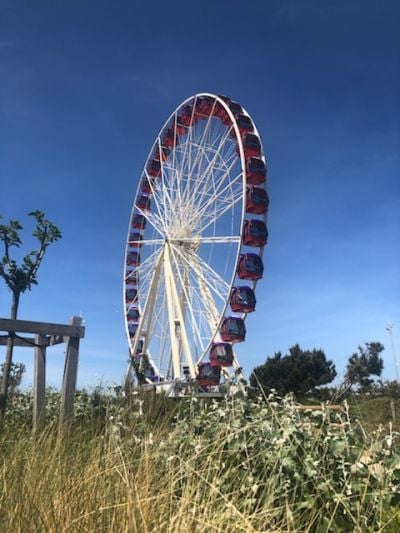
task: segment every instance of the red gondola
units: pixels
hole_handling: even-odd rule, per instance
[[[221,339],[225,342],[241,342],[245,340],[246,330],[244,322],[241,318],[237,317],[225,317],[222,322],[221,329]]]
[[[179,139],[177,135],[175,133],[173,129],[169,128],[167,128],[164,132],[161,139],[161,144],[166,147],[171,148],[179,144]]]
[[[146,170],[148,175],[152,177],[157,177],[161,176],[161,163],[159,159],[152,159],[148,164]]]
[[[261,152],[261,144],[258,136],[252,133],[245,133],[242,138],[244,154],[246,159],[255,156],[260,158]],[[240,153],[238,148],[238,146],[236,150],[239,156]]]
[[[186,126],[192,126],[196,124],[198,120],[198,118],[193,112],[193,107],[190,105],[185,105],[182,110],[180,115],[181,123]]]
[[[201,97],[197,98],[195,106],[195,109],[196,115],[202,115],[203,117],[200,116],[199,118],[203,118],[205,116],[209,116],[211,113],[213,109],[215,101],[212,97],[210,97],[204,96],[206,97]]]
[[[152,185],[154,188],[154,180],[150,180],[146,177],[143,177],[141,181],[141,185],[140,188],[142,193],[147,194],[151,194],[152,192]]]
[[[130,266],[138,266],[140,263],[140,256],[139,252],[135,251],[129,251],[127,255],[126,262],[127,265]]]
[[[136,269],[134,268],[129,268],[126,273],[126,282],[127,288],[134,288],[138,283],[138,273]]]
[[[136,308],[133,307],[128,310],[127,317],[128,321],[130,321],[134,322],[139,320],[140,316],[139,310]]]
[[[268,232],[265,224],[263,221],[256,219],[249,220],[245,220],[244,226],[243,237],[243,244],[249,246],[260,247],[264,246],[267,242],[268,236]]]
[[[255,187],[257,186],[247,188],[246,195],[246,212],[253,214],[264,214],[267,212],[269,203],[269,198],[266,190],[262,187]]]
[[[254,291],[250,287],[246,286],[239,286],[233,288],[230,298],[230,305],[233,312],[251,313],[255,310],[256,303],[256,299]]]
[[[235,116],[242,113],[243,111],[243,110],[242,106],[238,103],[230,100],[228,104],[230,109]]]
[[[266,168],[265,164],[262,159],[256,157],[252,157],[246,161],[246,173],[247,183],[250,185],[259,185],[265,182],[266,176]]]
[[[143,340],[139,340],[137,344],[136,352],[135,357],[135,359],[139,362],[141,358],[143,355],[143,350],[144,342]]]
[[[138,208],[139,208],[144,211],[146,210],[150,210],[151,205],[151,201],[149,196],[143,195],[139,195],[136,200],[135,206]]]
[[[138,323],[136,322],[128,322],[128,329],[129,335],[131,338],[134,337],[137,331],[138,327]]]
[[[257,280],[262,278],[264,269],[262,259],[256,254],[248,253],[246,254],[241,254],[239,259],[237,272],[240,279],[253,280]]]
[[[253,124],[249,116],[243,114],[239,114],[236,118],[237,124],[239,128],[241,135],[245,134],[247,132],[251,132],[255,129],[254,128]]]
[[[177,135],[183,135],[186,133],[187,129],[187,127],[183,124],[182,119],[183,118],[179,115],[175,117],[174,116],[173,122],[172,129],[176,131]]]
[[[137,213],[133,215],[132,220],[132,226],[133,228],[137,228],[144,229],[146,225],[146,218],[141,214]]]
[[[154,368],[150,365],[148,364],[145,369],[144,372],[144,376],[149,380],[153,382],[157,382],[160,381],[160,377],[156,374]]]
[[[198,371],[197,380],[200,386],[206,388],[219,385],[220,380],[221,368],[217,366],[213,366],[208,362],[203,362],[198,365]]]
[[[170,155],[171,149],[166,146],[158,145],[157,146],[154,151],[153,156],[154,160],[162,161],[166,161]]]
[[[127,304],[130,305],[136,300],[137,296],[137,289],[133,288],[128,288],[125,293],[125,299]]]
[[[231,344],[227,343],[215,343],[211,345],[210,354],[210,362],[211,366],[223,367],[227,367],[232,366],[233,362],[233,352]]]
[[[228,115],[225,109],[221,103],[217,102],[216,101],[212,111],[212,115],[222,120],[225,124],[230,123],[230,120]],[[226,97],[220,97],[225,101]]]
[[[129,246],[137,248],[142,246],[143,237],[140,233],[134,232],[129,235]]]

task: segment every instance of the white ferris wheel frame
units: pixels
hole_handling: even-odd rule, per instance
[[[124,292],[125,326],[132,359],[138,351],[139,343],[143,342],[143,351],[156,374],[162,377],[161,356],[148,352],[156,322],[162,320],[164,325],[168,324],[169,349],[170,355],[167,364],[169,376],[166,381],[196,380],[197,366],[207,355],[213,342],[220,341],[220,328],[230,301],[230,295],[235,284],[238,263],[243,246],[242,235],[246,213],[246,194],[247,178],[246,161],[241,134],[235,116],[224,99],[211,93],[200,93],[190,97],[181,103],[167,119],[158,134],[147,158],[137,189],[130,218],[125,253]],[[210,97],[223,108],[231,122],[231,126],[222,125],[226,130],[223,140],[209,163],[211,182],[214,168],[232,129],[235,134],[234,140],[238,150],[224,172],[224,179],[212,187],[213,191],[200,211],[194,213],[187,194],[191,192],[201,193],[201,184],[198,178],[193,180],[195,184],[193,190],[187,185],[186,189],[169,190],[165,183],[166,177],[165,168],[170,165],[175,173],[177,182],[182,179],[184,161],[190,154],[182,154],[182,169],[174,168],[176,161],[176,145],[171,149],[172,161],[163,161],[161,155],[161,135],[172,122],[174,126],[175,143],[179,138],[176,127],[178,112],[188,105],[193,104],[193,111],[198,98]],[[202,236],[203,232],[231,209],[232,205],[221,206],[199,231],[199,222],[207,213],[208,207],[216,204],[219,197],[236,182],[241,183],[240,194],[234,203],[241,202],[240,221],[235,220],[240,234],[221,236]],[[195,253],[201,244],[231,244],[236,247],[232,271],[227,281],[223,278],[224,303],[217,307],[214,296],[219,292],[218,284],[222,285],[221,276]],[[147,225],[151,226],[156,238],[144,239],[136,249],[139,253],[144,246],[153,246],[156,250],[146,260],[134,269],[128,271],[127,258],[131,248],[132,221],[136,214],[144,215]],[[190,304],[189,279],[182,278],[182,267],[187,278],[194,273],[198,280],[198,298],[206,302],[204,313],[207,317],[211,332],[206,343],[202,343],[196,314]],[[138,306],[140,317],[133,340],[129,332],[128,308],[126,301],[126,291],[129,284],[129,273],[137,276],[137,292],[141,299]],[[150,197],[156,209],[149,211],[136,206],[137,200],[143,193],[140,188],[143,176],[147,178],[151,189]],[[161,175],[159,188],[153,185],[152,177],[146,172],[156,149],[160,150]],[[181,230],[184,225],[174,224],[171,219],[176,215],[177,208],[181,218],[192,222],[194,229],[191,236],[183,235]],[[232,369],[237,381],[244,379],[235,353]],[[163,288],[165,309],[156,311],[160,304],[157,300],[161,284]],[[193,336],[197,336],[197,341],[203,349],[201,353],[193,354]],[[140,278],[147,275],[146,295],[141,295]],[[253,121],[253,132],[261,142],[261,159],[266,163],[260,137]],[[240,160],[240,172],[232,178],[229,173]],[[204,130],[210,129],[214,117],[211,113],[206,119],[207,125]],[[131,379],[132,365],[130,361],[126,375],[127,382]],[[188,331],[185,318],[188,313],[193,331]],[[231,377],[226,367],[221,371],[225,378]],[[256,253],[262,258],[265,246],[261,246]],[[254,290],[258,280],[247,282]],[[234,313],[246,320],[246,313]],[[167,319],[158,317],[167,311]],[[189,145],[188,139],[184,144],[187,153]],[[187,132],[191,132],[196,125],[190,125]],[[242,107],[244,115],[251,116]],[[188,183],[192,177],[188,171]],[[260,217],[265,222],[266,214]],[[202,193],[206,197],[207,190]]]

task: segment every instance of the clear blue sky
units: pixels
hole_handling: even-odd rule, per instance
[[[62,229],[63,239],[50,248],[40,271],[38,286],[21,298],[20,318],[65,323],[71,315],[82,313],[88,330],[82,343],[79,385],[94,384],[100,380],[121,382],[128,354],[123,322],[122,283],[124,245],[131,204],[148,150],[165,119],[182,100],[200,91],[222,93],[242,103],[255,119],[269,162],[271,204],[269,218],[270,241],[265,254],[265,276],[258,286],[258,311],[248,319],[247,341],[239,348],[239,357],[247,373],[276,351],[286,352],[297,341],[304,348],[322,347],[342,374],[347,358],[361,343],[377,340],[386,345],[384,378],[395,378],[386,320],[394,321],[394,340],[400,357],[400,183],[399,179],[400,7],[397,1],[344,0],[330,1],[297,0],[170,2],[99,1],[0,1],[0,213],[29,225],[24,213],[39,208]],[[63,368],[63,348],[55,347],[48,351],[48,380],[59,385]],[[0,288],[0,316],[8,316],[10,296],[4,284]],[[15,359],[32,367],[33,354],[27,348],[15,352]]]

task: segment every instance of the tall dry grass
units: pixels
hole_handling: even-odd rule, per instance
[[[0,532],[103,532],[151,532],[352,531],[398,531],[400,526],[400,454],[394,433],[367,435],[358,423],[351,421],[346,410],[335,415],[326,406],[319,411],[299,412],[291,399],[260,401],[232,399],[219,402],[171,402],[157,396],[137,397],[127,400],[109,395],[95,400],[89,396],[78,405],[76,421],[68,434],[59,439],[54,421],[40,436],[32,437],[27,424],[14,423],[16,416],[8,418],[8,428],[1,437],[0,468]]]

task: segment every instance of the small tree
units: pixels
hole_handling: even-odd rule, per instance
[[[289,349],[289,354],[282,357],[281,352],[275,353],[273,357],[268,358],[264,364],[256,367],[250,377],[250,383],[253,387],[258,388],[267,393],[274,388],[279,394],[284,395],[290,392],[300,396],[305,394],[318,386],[329,383],[336,377],[336,372],[335,365],[330,361],[326,359],[326,355],[321,349],[303,350],[297,344]]]
[[[9,385],[8,390],[9,396],[12,396],[18,389],[22,381],[23,376],[26,371],[26,367],[24,363],[16,363],[12,362],[10,368]],[[4,362],[0,366],[0,383],[3,375],[4,366]]]
[[[361,346],[358,347],[358,353],[353,353],[349,358],[345,374],[345,378],[350,386],[359,385],[360,391],[365,392],[370,387],[374,380],[371,377],[371,375],[381,376],[384,364],[380,353],[384,350],[384,346],[379,342],[372,342],[368,343],[365,343],[365,348]]]
[[[51,222],[46,219],[43,212],[37,210],[28,214],[35,219],[36,223],[33,235],[38,241],[38,248],[24,256],[20,265],[10,255],[12,247],[19,247],[22,243],[19,232],[23,229],[18,220],[10,220],[9,225],[0,225],[0,241],[2,241],[4,248],[4,254],[0,262],[0,275],[4,280],[12,294],[12,300],[10,317],[13,319],[17,318],[20,295],[26,291],[31,289],[33,285],[37,285],[37,273],[44,256],[49,245],[61,238],[61,234],[58,228]],[[0,386],[0,426],[4,418],[6,407],[14,343],[14,338],[12,334],[8,338],[2,378]]]

